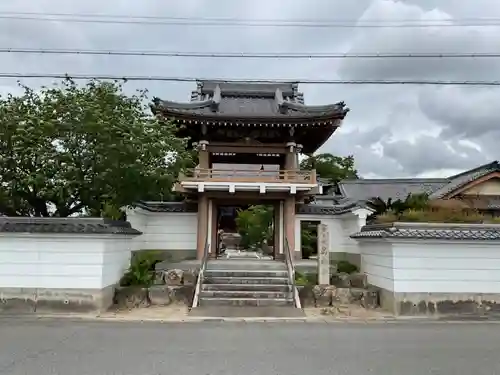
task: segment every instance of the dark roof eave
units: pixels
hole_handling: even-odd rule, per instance
[[[312,122],[319,121],[343,120],[348,113],[329,113],[320,115],[318,114],[310,114],[298,116],[280,115],[257,116],[253,115],[237,114],[222,114],[218,113],[208,114],[191,113],[184,111],[178,111],[174,109],[158,107],[152,105],[151,107],[154,114],[160,113],[164,115],[170,116],[181,119],[189,119],[211,121],[231,120],[236,122],[249,121],[254,121],[258,122],[265,121],[269,121],[287,123],[303,122],[304,120],[308,120]],[[336,125],[337,127],[341,125]]]

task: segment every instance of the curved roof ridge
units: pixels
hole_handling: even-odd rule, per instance
[[[334,104],[318,105],[308,105],[297,102],[292,102],[285,99],[281,104],[282,107],[300,112],[313,113],[337,112],[341,112],[344,116],[348,113],[350,109],[346,107],[345,102],[341,101]]]

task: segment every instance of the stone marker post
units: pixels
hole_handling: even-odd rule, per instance
[[[328,226],[325,224],[318,224],[318,242],[317,240],[318,247],[318,285],[330,285],[330,267],[329,244],[329,237]]]

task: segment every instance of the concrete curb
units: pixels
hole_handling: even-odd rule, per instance
[[[489,323],[491,324],[500,323],[500,319],[497,317],[492,318],[452,317],[445,318],[425,317],[382,317],[365,319],[352,317],[289,317],[285,318],[279,317],[168,317],[164,318],[154,317],[138,318],[140,317],[108,316],[73,314],[42,314],[36,315],[32,314],[10,315],[0,314],[0,321],[11,320],[16,320],[35,321],[61,319],[72,321],[101,322],[134,323],[205,323],[210,322],[219,323],[223,322],[232,323],[322,323],[333,324],[337,323],[348,324],[400,324],[419,323],[426,324],[431,323],[438,324],[442,323],[451,324]]]

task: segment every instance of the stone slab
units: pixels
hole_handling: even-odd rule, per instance
[[[321,285],[330,285],[330,261],[329,248],[330,250],[329,241],[329,235],[328,226],[325,224],[319,224],[318,227],[318,284]]]
[[[114,285],[103,289],[42,289],[30,288],[0,288],[0,313],[4,314],[47,313],[79,313],[100,312],[105,311],[112,305],[113,301]]]
[[[14,313],[31,313],[35,312],[36,308],[36,302],[37,296],[36,289],[22,288],[2,288],[0,291],[0,313],[4,313],[9,314]]]
[[[200,306],[192,309],[188,315],[194,317],[221,318],[279,318],[294,318],[305,317],[305,312],[301,309],[290,307],[278,307],[274,306],[248,307],[226,306]]]

